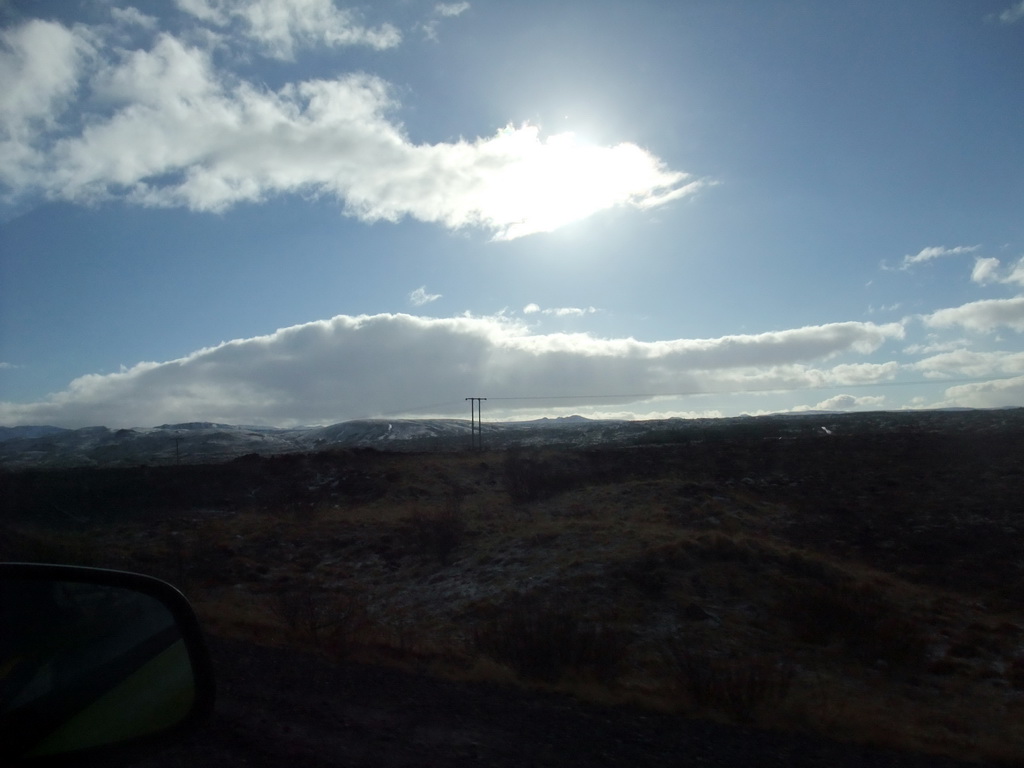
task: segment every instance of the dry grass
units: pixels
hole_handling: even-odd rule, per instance
[[[319,651],[330,657],[400,664],[468,679],[536,681],[592,699],[631,702],[772,727],[809,729],[848,739],[962,756],[1024,760],[1024,655],[1024,614],[984,593],[951,590],[841,549],[828,537],[811,538],[790,501],[781,494],[694,473],[687,464],[656,465],[632,458],[548,453],[381,455],[360,458],[365,476],[382,479],[360,498],[322,498],[314,503],[239,506],[222,513],[183,511],[155,521],[57,534],[41,530],[21,531],[19,544],[31,559],[131,568],[160,575],[186,588],[210,633]]]

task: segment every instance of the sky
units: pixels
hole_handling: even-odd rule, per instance
[[[816,410],[1024,406],[1024,0],[673,0],[473,0],[462,2],[303,0],[0,0],[0,424],[131,427],[197,421],[288,427],[366,418],[469,417],[467,397],[484,397],[484,421],[580,415],[596,418],[706,417]]]

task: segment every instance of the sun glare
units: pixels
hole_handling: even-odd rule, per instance
[[[688,175],[666,170],[657,158],[633,144],[623,143],[610,147],[593,145],[569,131],[541,139],[538,127],[527,125],[520,128],[507,127],[486,144],[487,154],[500,164],[501,170],[492,177],[481,192],[480,208],[500,229],[496,239],[509,239],[531,233],[551,231],[604,209],[626,204],[649,208],[685,194],[689,185],[681,187]]]

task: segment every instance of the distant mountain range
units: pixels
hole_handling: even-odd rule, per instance
[[[446,451],[472,448],[470,421],[458,419],[365,419],[315,427],[277,428],[193,422],[132,429],[97,427],[67,429],[49,426],[0,427],[0,467],[8,470],[42,467],[164,465],[168,464],[222,462],[249,454],[268,455],[347,448],[368,448],[403,451]],[[591,420],[580,416],[541,419],[532,421],[483,423],[482,442],[487,449],[552,446],[586,446],[687,442],[737,437],[777,439],[812,433],[825,437],[852,432],[906,430],[968,430],[1024,427],[1024,409],[877,412],[855,414],[826,412],[717,419],[669,419],[642,421]]]

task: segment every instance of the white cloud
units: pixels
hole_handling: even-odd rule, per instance
[[[363,45],[378,49],[392,48],[400,43],[401,35],[393,25],[385,24],[375,29],[361,26],[354,11],[337,8],[332,0],[176,0],[179,8],[206,23],[222,27],[238,22],[241,32],[259,43],[269,55],[282,59],[293,59],[297,47],[319,44],[332,46]]]
[[[57,23],[35,20],[18,27],[0,31],[0,147],[0,168],[8,168],[8,173],[19,166],[30,166],[36,159],[32,139],[41,130],[52,129],[70,101],[78,85],[81,64],[93,52],[89,36],[80,30],[70,30]]]
[[[1012,24],[1024,18],[1024,0],[1020,0],[1017,4],[1003,11],[999,16],[1000,21],[1007,24]]]
[[[879,409],[885,404],[885,396],[855,396],[847,394],[841,394],[819,402],[812,406],[798,406],[792,409],[795,412],[820,411],[846,411],[866,409]]]
[[[1002,282],[1024,286],[1024,257],[1022,257],[1013,267],[1007,275],[1003,278]]]
[[[575,415],[585,415],[586,418],[594,420],[647,420],[670,419],[709,419],[726,417],[728,414],[717,408],[695,410],[691,408],[674,408],[659,399],[654,399],[647,404],[636,408],[627,407],[617,408],[603,403],[596,405],[592,404],[582,408],[577,405],[561,407],[554,404],[544,407],[543,416],[550,419]],[[510,420],[533,419],[539,418],[537,413],[523,413],[522,418],[513,416]]]
[[[597,309],[591,306],[585,308],[571,307],[549,308],[542,309],[537,303],[530,303],[523,308],[523,314],[540,314],[561,317],[578,317],[598,313]]]
[[[971,276],[971,281],[984,285],[999,281],[999,275],[1000,261],[996,258],[980,258],[976,260]]]
[[[411,303],[416,306],[422,306],[442,298],[442,294],[429,294],[426,290],[426,286],[421,286],[410,293],[409,298]]]
[[[882,363],[861,363],[836,365],[828,371],[828,375],[814,386],[847,385],[864,385],[892,380],[900,370],[901,365],[893,361]]]
[[[434,6],[433,13],[434,17],[417,26],[423,31],[425,38],[434,41],[438,41],[438,30],[442,19],[454,18],[459,16],[470,8],[470,2],[459,2],[455,3],[439,3]]]
[[[642,342],[631,338],[601,339],[585,334],[539,334],[506,318],[423,318],[406,315],[343,316],[283,329],[265,336],[227,342],[166,363],[144,362],[118,373],[85,375],[40,403],[0,403],[0,424],[29,424],[133,426],[192,420],[278,424],[321,423],[407,410],[423,403],[450,402],[449,414],[462,414],[466,392],[481,393],[491,398],[560,397],[559,406],[593,402],[590,398],[617,395],[620,402],[641,401],[656,395],[840,386],[890,379],[897,364],[846,363],[823,369],[814,365],[842,354],[868,354],[888,340],[902,336],[902,326],[852,322],[794,329],[748,336]],[[508,412],[537,405],[534,401],[506,401]]]
[[[898,311],[903,306],[899,301],[891,304],[877,307],[870,305],[867,310],[869,315],[872,315],[878,313],[890,313]]]
[[[958,349],[937,354],[914,363],[909,367],[922,371],[927,378],[964,377],[979,377],[1003,374],[1024,374],[1024,353],[1016,352],[976,352],[966,349]]]
[[[905,255],[902,264],[902,268],[907,269],[912,265],[922,263],[944,257],[968,254],[977,251],[980,247],[978,244],[973,246],[958,246],[950,248],[942,246],[934,246],[924,248],[916,254],[912,255]]]
[[[952,351],[968,346],[969,342],[965,339],[952,339],[943,341],[939,341],[934,335],[930,335],[928,343],[918,344],[911,344],[904,348],[903,352],[909,355],[931,354]]]
[[[151,48],[118,53],[106,49],[106,58],[90,71],[89,83],[104,111],[61,123],[58,118],[77,81],[81,39],[61,26],[39,22],[8,34],[20,46],[0,64],[0,76],[19,87],[4,91],[8,115],[20,115],[18,126],[40,123],[52,130],[8,129],[0,177],[10,199],[39,192],[51,198],[90,203],[116,198],[147,206],[181,206],[198,211],[221,211],[242,202],[257,203],[280,194],[323,194],[337,197],[347,214],[368,221],[397,221],[407,216],[452,228],[479,227],[504,240],[552,230],[605,209],[621,206],[649,209],[694,193],[706,183],[669,169],[657,157],[631,143],[595,147],[568,133],[544,137],[536,126],[506,127],[489,137],[434,144],[413,144],[389,114],[397,107],[387,83],[366,73],[292,83],[272,91],[217,69],[209,52],[167,34],[159,35]],[[190,10],[215,20],[240,4],[189,0]]]
[[[988,332],[1003,326],[1019,331],[1024,331],[1024,296],[1009,299],[984,300],[970,303],[957,307],[939,310],[922,318],[926,325],[941,328],[959,326],[976,332]]]
[[[996,258],[979,258],[976,262],[971,277],[972,281],[984,285],[996,283],[1005,284],[1014,284],[1024,286],[1024,256],[1015,264],[1004,273],[1000,260]]]
[[[982,408],[991,408],[1009,406],[1019,406],[1024,404],[1024,375],[1012,378],[965,384],[948,388],[945,392],[945,400],[937,405]]]
[[[116,7],[111,7],[110,12],[113,19],[120,24],[127,26],[137,26],[144,29],[151,30],[156,30],[159,21],[156,17],[144,14],[134,7],[129,6],[124,8]]]
[[[456,17],[460,15],[470,8],[470,2],[456,2],[452,3],[440,3],[435,5],[435,12],[439,15],[445,17]]]

